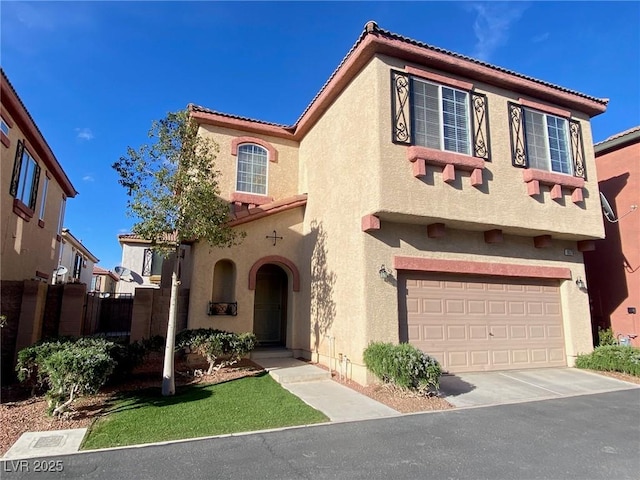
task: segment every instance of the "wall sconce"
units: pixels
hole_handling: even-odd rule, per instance
[[[578,276],[575,282],[577,286],[580,290],[584,290],[585,288],[585,284],[581,277],[579,276]]]
[[[387,270],[384,264],[382,264],[379,270],[379,275],[382,280],[386,280],[391,274],[391,272]]]

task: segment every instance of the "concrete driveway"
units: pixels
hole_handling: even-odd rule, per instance
[[[640,386],[601,375],[572,368],[554,368],[465,373],[453,375],[443,375],[440,382],[441,396],[457,407],[471,407],[504,404],[607,392],[639,388]]]

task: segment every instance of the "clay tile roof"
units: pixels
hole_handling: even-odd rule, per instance
[[[238,116],[226,114],[191,104],[188,106],[194,111],[218,115],[232,119],[242,120],[255,123],[283,128],[294,131],[298,127],[305,116],[324,93],[343,67],[368,35],[374,35],[446,55],[450,57],[483,66],[492,70],[532,82],[562,92],[592,101],[605,107],[608,103],[609,99],[595,97],[548,82],[541,80],[501,67],[438,47],[379,28],[376,22],[370,20],[365,26],[363,31],[357,40],[324,84],[304,110],[293,125],[289,126]]]
[[[596,146],[601,145],[607,142],[620,138],[640,131],[640,126],[636,126],[622,132],[613,135],[602,141],[595,144],[593,145]]]
[[[236,213],[233,220],[230,223],[231,226],[235,226],[246,223],[278,213],[302,206],[306,205],[307,201],[307,194],[301,194],[290,197],[265,204]]]
[[[217,115],[233,119],[248,121],[249,122],[278,127],[281,128],[288,129],[292,128],[291,126],[260,120],[242,116],[225,113],[217,111],[201,106],[191,103],[187,106],[190,111],[194,111],[204,113]]]
[[[107,275],[117,281],[119,280],[119,276],[115,273],[109,270],[103,268],[96,265],[94,265],[93,270],[93,275]]]
[[[151,243],[151,242],[143,238],[139,235],[132,233],[122,234],[118,235],[119,242],[124,243],[127,241],[142,243]],[[177,241],[177,237],[175,233],[165,234],[164,238],[163,240],[168,243],[174,243]]]

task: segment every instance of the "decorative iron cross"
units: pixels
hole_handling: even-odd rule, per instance
[[[268,235],[265,237],[268,239],[272,239],[273,241],[273,245],[276,246],[277,240],[281,240],[284,238],[281,236],[277,236],[276,230],[274,230],[273,233],[274,234],[270,236]]]

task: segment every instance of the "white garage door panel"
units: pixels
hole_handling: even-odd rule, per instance
[[[566,364],[558,283],[543,280],[505,279],[493,279],[486,277],[464,277],[452,275],[420,274],[407,274],[400,277],[399,288],[400,304],[401,340],[408,341],[439,360],[445,369],[452,372],[474,371],[549,366],[561,366]]]

